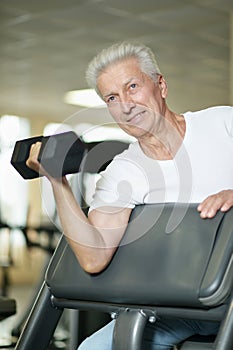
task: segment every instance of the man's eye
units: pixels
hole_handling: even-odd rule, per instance
[[[130,88],[134,89],[138,86],[137,85],[136,83],[132,83],[130,86]]]
[[[108,96],[107,103],[114,102],[115,100],[115,96],[110,96],[109,98]]]

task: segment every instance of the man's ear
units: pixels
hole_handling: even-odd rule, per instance
[[[165,79],[161,74],[158,79],[158,83],[161,93],[162,98],[166,99],[164,98],[166,98],[168,93],[168,89],[167,84]]]

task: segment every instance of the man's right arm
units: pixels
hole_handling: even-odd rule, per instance
[[[43,169],[37,159],[40,148],[40,142],[31,147],[30,155],[27,161],[27,165],[34,170],[39,172],[46,176],[51,183],[55,199],[59,217],[63,231],[74,253],[83,269],[90,273],[97,273],[104,269],[110,262],[114,253],[118,246],[127,226],[132,209],[128,208],[106,207],[102,207],[91,211],[87,218],[77,202],[66,178],[53,178]]]

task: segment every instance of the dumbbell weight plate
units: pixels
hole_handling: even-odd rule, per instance
[[[28,159],[31,146],[33,144],[39,141],[41,142],[43,138],[43,136],[36,136],[38,137],[34,137],[17,141],[14,148],[11,160],[11,163],[14,167],[24,179],[31,179],[39,177],[39,174],[35,171],[27,167],[26,162],[27,158]]]
[[[41,149],[39,154],[38,159],[44,168],[48,173],[54,177],[60,177],[69,174],[78,172],[83,158],[84,153],[86,149],[86,145],[79,139],[76,133],[70,131],[63,133],[49,136],[43,138],[42,143]]]

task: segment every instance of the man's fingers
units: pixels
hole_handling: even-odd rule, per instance
[[[38,157],[40,150],[41,146],[41,142],[37,142],[31,146],[28,159],[27,158],[26,164],[28,167],[38,172],[39,170],[40,165],[38,161]]]
[[[218,196],[217,195],[213,195],[208,197],[198,206],[198,211],[200,212],[200,216],[203,218],[212,218],[216,215],[217,211],[221,208],[223,204],[222,201],[220,201]]]
[[[214,217],[219,210],[223,211],[224,212],[228,211],[233,205],[233,190],[225,190],[213,195],[212,195],[206,198],[203,202],[198,205],[197,209],[200,213],[201,218],[210,218]]]

